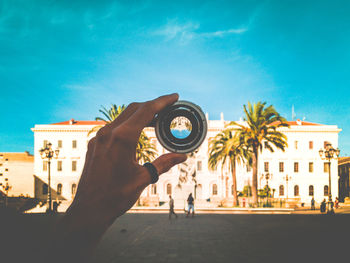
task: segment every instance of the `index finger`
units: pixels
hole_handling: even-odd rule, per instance
[[[172,93],[174,94],[166,95],[162,96],[150,101],[145,102],[125,123],[127,125],[131,127],[136,128],[138,132],[141,132],[145,127],[151,123],[157,113],[161,112],[166,107],[171,105],[177,101],[179,97],[180,96],[176,93]]]

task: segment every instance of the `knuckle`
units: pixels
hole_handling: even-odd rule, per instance
[[[153,101],[149,101],[144,104],[144,109],[148,111],[153,112],[155,111],[155,105]]]
[[[126,109],[130,108],[128,109],[132,110],[135,109],[139,107],[140,103],[136,102],[133,102],[129,104]]]
[[[104,141],[106,138],[108,134],[108,129],[107,131],[106,127],[101,128],[99,131],[98,131],[96,135],[96,139],[99,141]]]
[[[131,140],[133,132],[131,130],[124,126],[122,126],[114,129],[113,132],[112,137],[114,141],[122,141],[126,142]]]

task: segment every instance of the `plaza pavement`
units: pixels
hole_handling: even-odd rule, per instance
[[[128,213],[117,219],[102,239],[92,260],[94,263],[119,262],[165,263],[180,262],[268,262],[349,262],[350,216],[348,208],[341,208],[335,216],[320,215],[318,210],[314,211],[307,210],[294,212],[300,214],[254,214],[250,213],[242,214],[198,214],[193,218],[186,218],[183,212],[178,214],[180,218],[169,220],[167,214],[161,213]],[[43,257],[43,244],[51,240],[48,236],[49,230],[62,215],[50,216],[43,214],[23,214],[19,216],[6,214],[0,217],[0,223],[2,227],[0,242],[1,262],[30,262],[25,260],[16,261],[15,258],[28,258],[27,255],[34,254],[36,259],[42,258],[46,262],[51,262]]]
[[[179,218],[170,220],[166,214],[133,214],[129,213],[119,218],[105,235],[96,252],[93,262],[150,262],[154,263],[167,262],[297,262],[349,262],[350,258],[348,251],[348,242],[350,235],[350,215],[340,214],[333,216],[314,214],[271,215],[247,214],[200,214],[192,218],[186,218],[183,214],[179,214]]]

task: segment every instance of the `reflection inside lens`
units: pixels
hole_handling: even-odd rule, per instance
[[[179,139],[183,139],[189,136],[192,130],[192,126],[190,120],[183,116],[178,116],[171,121],[170,128],[171,132],[174,137]]]

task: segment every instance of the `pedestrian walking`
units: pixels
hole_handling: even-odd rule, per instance
[[[312,197],[311,202],[311,210],[315,210],[315,202],[314,197]]]
[[[334,206],[336,209],[339,208],[339,200],[336,196],[335,201],[334,205],[336,206]]]
[[[178,217],[176,213],[174,211],[174,200],[170,194],[169,197],[169,220],[170,220],[172,215],[174,214],[175,216],[176,219]]]
[[[186,217],[188,217],[192,209],[192,217],[194,217],[194,198],[192,197],[192,193],[190,193],[187,200],[188,205],[188,209]]]
[[[320,212],[323,213],[326,211],[326,200],[324,199],[321,203],[320,208]]]

